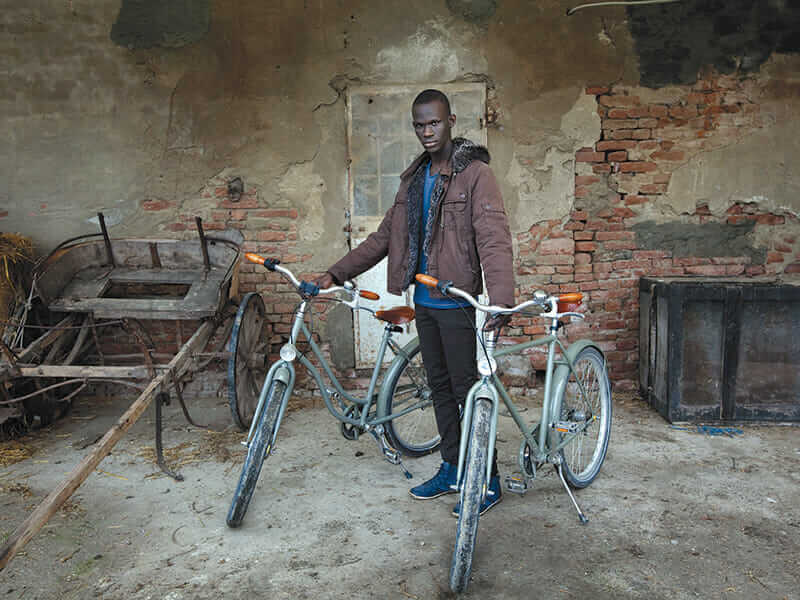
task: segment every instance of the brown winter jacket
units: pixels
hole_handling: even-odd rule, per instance
[[[379,228],[327,271],[339,282],[363,273],[388,255],[387,288],[390,293],[401,294],[414,280],[422,251],[428,252],[428,274],[441,280],[450,280],[456,286],[476,296],[482,292],[481,265],[483,269],[491,304],[514,305],[513,251],[510,233],[499,187],[488,164],[490,159],[487,149],[462,138],[455,138],[451,162],[442,170],[432,193],[431,205],[426,232],[421,231],[422,184],[429,157],[427,152],[418,157],[401,176],[401,182],[393,205],[387,212]],[[442,297],[438,290],[431,290],[432,297]]]

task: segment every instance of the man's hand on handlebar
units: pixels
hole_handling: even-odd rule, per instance
[[[316,279],[313,283],[321,289],[326,289],[332,286],[335,282],[333,276],[329,272],[325,272],[325,273]]]
[[[483,327],[483,331],[493,331],[495,330],[499,331],[501,329],[511,321],[512,315],[503,313],[498,313],[486,320]]]

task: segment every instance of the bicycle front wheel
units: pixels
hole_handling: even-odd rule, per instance
[[[477,398],[474,407],[460,499],[460,507],[456,535],[455,546],[450,573],[450,585],[453,592],[460,593],[466,589],[470,576],[474,549],[477,539],[477,531],[481,505],[486,492],[489,437],[491,424],[492,405],[488,400]]]
[[[388,437],[393,446],[407,456],[416,457],[432,453],[437,449],[441,441],[439,434],[432,402],[431,392],[427,382],[427,376],[422,363],[422,356],[418,345],[408,353],[408,359],[403,359],[401,366],[387,376],[391,378],[388,382],[390,393],[386,408],[387,414],[401,411],[407,407],[420,402],[424,402],[423,406],[386,423],[385,428]]]
[[[235,528],[240,525],[244,517],[253,494],[264,461],[272,449],[271,444],[286,385],[283,381],[273,380],[267,396],[266,402],[250,444],[245,461],[226,521],[229,527]]]
[[[597,477],[606,455],[610,436],[612,409],[610,383],[603,356],[600,351],[592,347],[585,347],[577,355],[574,362],[574,372],[569,372],[555,384],[556,403],[554,412],[557,421],[568,427],[585,428],[571,439],[560,451],[565,479],[573,488],[585,488]],[[571,434],[554,431],[556,444]]]

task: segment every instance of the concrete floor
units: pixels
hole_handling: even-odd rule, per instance
[[[436,471],[437,455],[406,462],[415,478],[407,482],[399,468],[384,462],[370,438],[348,443],[324,408],[289,412],[274,455],[267,461],[242,529],[228,530],[224,520],[244,455],[223,400],[207,399],[190,403],[197,420],[228,432],[217,434],[188,427],[176,406],[166,408],[165,446],[187,480],[177,483],[160,475],[152,460],[152,412],[148,412],[61,510],[0,575],[0,598],[102,598],[114,599],[363,598],[415,599],[450,598],[447,581],[456,521],[450,516],[454,495],[422,503],[411,498],[406,489]],[[506,493],[503,503],[482,518],[470,587],[464,598],[725,598],[800,599],[800,430],[795,427],[746,427],[743,435],[728,439],[673,428],[639,400],[616,397],[610,450],[602,472],[594,484],[577,495],[591,522],[582,527],[556,476],[547,470],[525,497]],[[15,448],[31,457],[0,469],[0,528],[4,539],[87,452],[86,445],[94,442],[124,410],[131,398],[122,394],[111,401],[83,400],[58,424],[20,440]],[[499,439],[500,462],[503,473],[515,472],[519,437],[509,418],[502,418]]]

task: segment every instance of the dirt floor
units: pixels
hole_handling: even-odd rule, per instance
[[[274,455],[267,461],[244,524],[238,531],[226,528],[225,517],[243,458],[242,435],[233,430],[226,402],[209,398],[189,403],[197,419],[222,433],[188,427],[176,405],[166,408],[165,444],[169,461],[187,477],[180,484],[160,474],[153,462],[152,410],[130,431],[62,509],[0,575],[0,598],[81,598],[135,599],[344,598],[434,599],[451,597],[447,583],[456,521],[450,515],[455,495],[426,502],[412,500],[406,489],[436,471],[438,456],[406,461],[414,479],[407,481],[399,468],[384,461],[370,437],[349,443],[325,409],[302,409],[288,414]],[[556,476],[548,469],[524,497],[506,493],[503,502],[481,519],[472,580],[465,598],[725,598],[800,599],[800,428],[785,426],[744,427],[742,436],[714,436],[672,427],[637,398],[616,398],[610,451],[596,483],[576,495],[591,522],[582,527]],[[4,540],[124,410],[132,398],[122,394],[112,401],[83,400],[58,424],[0,448],[0,529]],[[519,436],[509,418],[503,418],[498,439],[502,472],[515,473]]]

